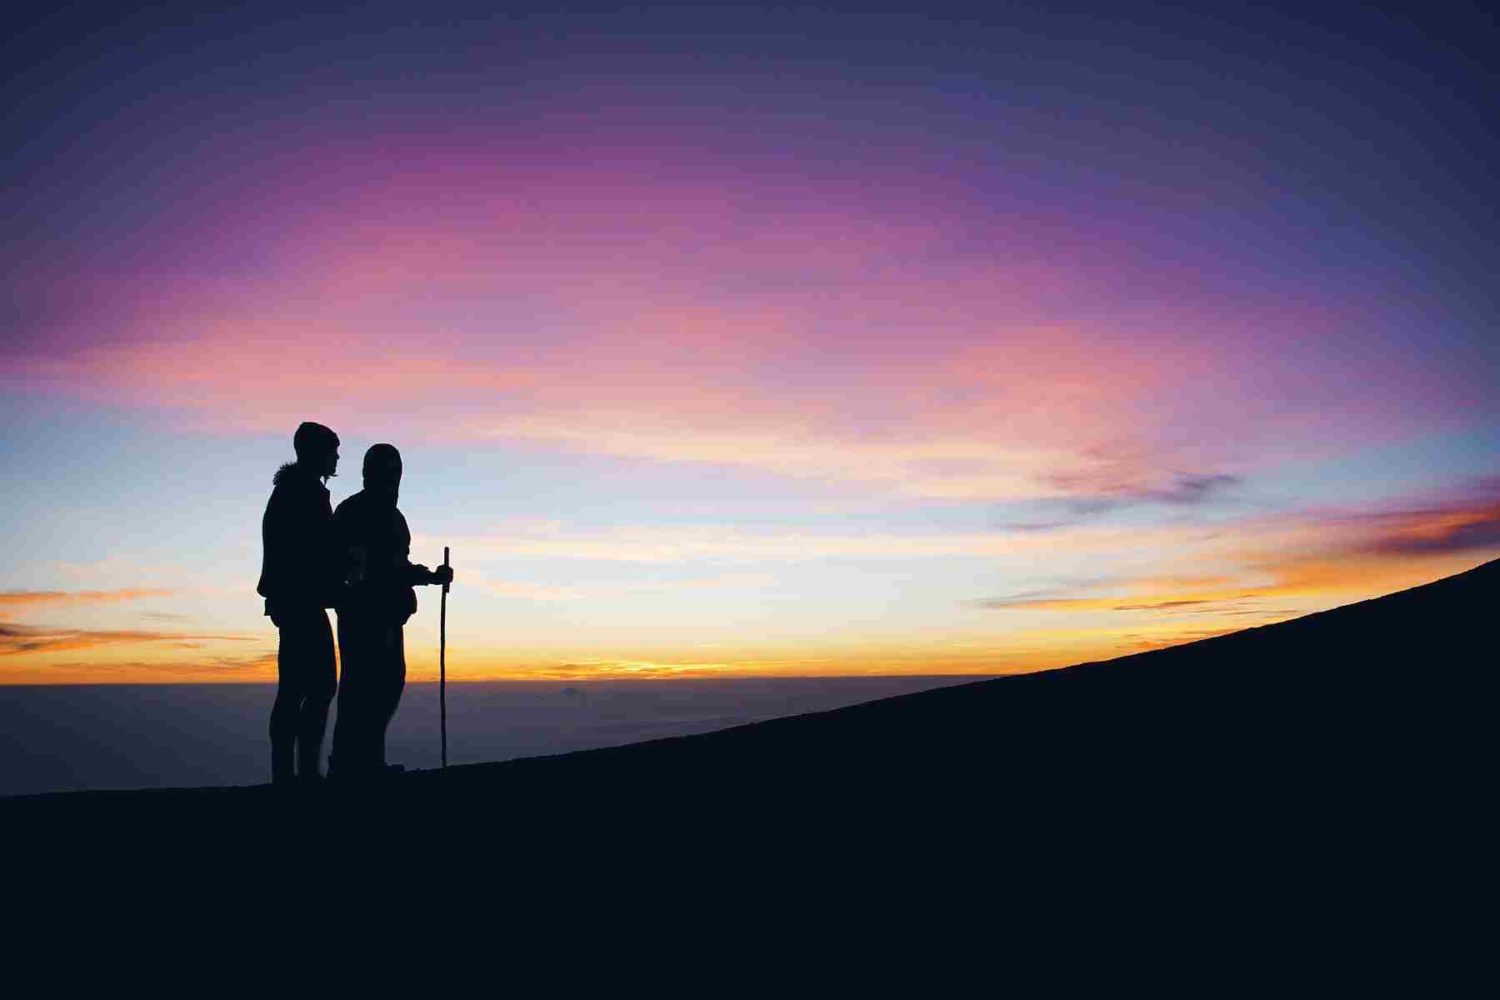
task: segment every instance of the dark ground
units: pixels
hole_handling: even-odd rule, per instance
[[[888,912],[895,899],[938,918],[1018,910],[1039,921],[1146,921],[1166,907],[1180,920],[1245,921],[1271,935],[1288,926],[1341,928],[1388,913],[1408,919],[1454,894],[1480,896],[1468,851],[1493,829],[1488,823],[1494,620],[1500,609],[1500,560],[1423,587],[1271,626],[1066,670],[977,682],[699,735],[565,755],[412,773],[375,790],[284,796],[268,788],[78,793],[0,800],[8,858],[61,858],[50,878],[119,879],[212,892],[265,871],[317,872],[319,878],[488,902],[521,898],[567,909],[566,899],[609,899],[613,921],[668,905],[678,913],[781,909],[781,918],[816,924],[823,913]]]
[[[0,688],[0,797],[67,791],[132,790],[262,784],[269,778],[267,719],[276,694],[276,684],[7,685]],[[705,733],[773,718],[823,711],[981,678],[948,676],[850,677],[671,678],[591,681],[465,682],[449,686],[447,702],[450,765],[495,762],[618,746],[667,737]],[[409,683],[386,739],[387,758],[413,771],[440,765],[438,684],[429,682]]]

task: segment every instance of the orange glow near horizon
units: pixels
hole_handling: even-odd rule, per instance
[[[1417,585],[1472,567],[1473,559],[1445,556],[1416,563],[1366,556],[1343,563],[1292,561],[1272,571],[1270,582],[1258,587],[1225,586],[1223,577],[1148,577],[1117,594],[1074,598],[1025,598],[994,606],[993,613],[1022,617],[1024,624],[1014,628],[913,640],[840,640],[794,644],[770,642],[686,644],[688,648],[596,639],[560,656],[549,644],[532,641],[507,648],[465,640],[448,646],[449,680],[455,683],[512,681],[561,682],[772,677],[929,675],[938,676],[988,676],[1033,672],[1117,657],[1271,623]],[[274,632],[218,636],[171,632],[19,630],[0,621],[0,685],[70,684],[271,683],[276,677]],[[418,621],[407,628],[408,680],[414,683],[437,681],[435,625]]]

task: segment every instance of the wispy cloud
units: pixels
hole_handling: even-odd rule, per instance
[[[199,655],[182,659],[159,658],[143,659],[24,659],[8,665],[6,671],[0,675],[0,684],[73,684],[263,682],[275,680],[276,656],[275,651],[263,651],[239,656],[217,655]]]
[[[1001,597],[980,599],[970,602],[970,606],[993,610],[1067,611],[1168,611],[1199,608],[1231,601],[1242,601],[1257,594],[1247,587],[1234,585],[1235,577],[1222,575],[1202,576],[1160,576],[1148,575],[1121,580],[1093,579],[1072,583],[1046,590],[1034,590]]]
[[[735,664],[726,662],[682,661],[667,662],[643,660],[599,659],[550,664],[540,670],[543,676],[558,679],[631,678],[671,678],[723,676],[734,668]]]
[[[256,641],[256,637],[232,634],[128,630],[78,629],[0,622],[0,658],[126,644],[145,644],[183,649],[198,649],[207,643]]]
[[[1142,491],[1139,495],[1140,499],[1161,503],[1184,505],[1194,505],[1204,503],[1217,497],[1227,490],[1242,483],[1242,478],[1234,475],[1220,473],[1216,474],[1177,474],[1170,486],[1163,489]]]
[[[1142,575],[1110,582],[1097,579],[1049,590],[1033,590],[971,602],[972,606],[996,610],[1059,612],[1132,612],[1152,615],[1283,616],[1348,597],[1369,596],[1432,579],[1460,568],[1480,557],[1500,554],[1500,487],[1487,479],[1450,497],[1364,510],[1308,510],[1243,522],[1219,539],[1210,539],[1200,557],[1227,566],[1230,572],[1214,575]],[[1189,550],[1178,558],[1192,558]]]
[[[1173,473],[1160,485],[1119,487],[1106,483],[1090,483],[1069,477],[1053,478],[1058,491],[1064,495],[1061,499],[1046,498],[1042,506],[1062,514],[1002,524],[1006,529],[1027,532],[1050,531],[1071,527],[1112,511],[1155,504],[1173,507],[1195,507],[1231,498],[1235,488],[1244,482],[1243,477],[1225,473]]]
[[[1040,551],[1057,553],[1092,550],[1101,553],[1142,546],[1165,534],[1160,529],[1079,528],[1064,538],[1043,538],[1014,531],[966,532],[819,531],[778,528],[752,529],[732,524],[680,524],[676,525],[631,525],[601,529],[559,525],[542,531],[520,529],[453,540],[450,544],[478,558],[531,557],[647,563],[671,563],[701,560],[791,562],[844,557],[889,558],[988,558]],[[442,542],[419,538],[414,545],[434,545]],[[1183,532],[1172,530],[1172,537],[1181,537]]]
[[[1265,522],[1272,535],[1279,530],[1298,543],[1284,550],[1304,555],[1308,561],[1331,563],[1344,559],[1353,564],[1374,559],[1397,563],[1452,556],[1478,555],[1500,551],[1500,477],[1485,476],[1446,490],[1372,507],[1329,507],[1298,512]],[[1255,543],[1252,535],[1246,544]]]
[[[714,576],[673,579],[642,580],[623,585],[622,589],[634,592],[668,592],[710,590],[730,588],[754,588],[774,585],[777,579],[774,574],[759,572],[722,573]]]
[[[1119,596],[1015,599],[1007,598],[985,599],[973,602],[975,606],[991,609],[1014,610],[1087,612],[1098,611],[1143,612],[1171,612],[1185,610],[1196,611],[1211,607],[1222,611],[1221,606],[1272,597],[1284,597],[1299,592],[1276,586],[1203,592],[1186,591],[1179,595],[1165,596],[1148,596],[1136,593]]]
[[[132,589],[74,591],[0,591],[0,614],[7,608],[30,607],[45,605],[69,605],[125,602],[149,598],[173,596],[173,590],[132,588]]]
[[[648,578],[635,581],[582,586],[548,584],[493,578],[482,572],[464,570],[463,585],[501,598],[546,602],[597,600],[625,594],[664,593],[711,590],[738,587],[764,587],[776,581],[772,574],[760,572],[725,573],[712,576],[680,578]]]
[[[475,588],[482,592],[503,598],[545,602],[574,601],[582,599],[585,595],[574,587],[539,584],[522,581],[495,579],[476,571],[465,569],[462,582],[464,586]]]
[[[1500,548],[1500,501],[1471,507],[1441,508],[1410,510],[1371,516],[1368,523],[1371,535],[1363,545],[1365,551],[1390,556],[1411,556],[1473,552]]]

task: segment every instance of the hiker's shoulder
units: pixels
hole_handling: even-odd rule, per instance
[[[310,474],[294,463],[287,463],[278,469],[273,478],[272,497],[315,497],[327,498],[331,495],[327,487],[320,477]]]
[[[364,508],[366,501],[365,491],[361,490],[340,501],[335,508],[335,517],[342,518],[347,518],[359,515]]]
[[[340,501],[334,512],[334,519],[358,530],[365,530],[373,532],[384,530],[381,526],[389,523],[389,505],[364,489]]]
[[[328,496],[326,489],[317,479],[300,474],[293,466],[288,465],[279,470],[273,479],[273,487],[267,502],[267,509],[296,509],[326,500]]]

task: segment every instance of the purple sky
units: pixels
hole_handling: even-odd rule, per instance
[[[1330,7],[1219,15],[1098,9],[929,8],[923,15],[681,8],[494,14],[478,7],[372,5],[356,15],[309,14],[264,3],[214,17],[55,7],[6,30],[4,322],[0,448],[16,476],[0,524],[0,682],[263,678],[274,637],[254,595],[260,509],[299,420],[328,422],[345,442],[335,501],[357,488],[358,455],[383,439],[407,454],[403,503],[428,563],[449,543],[460,569],[456,672],[472,677],[999,671],[1045,667],[1268,621],[1432,578],[1500,553],[1500,352],[1495,295],[1494,17],[1431,5],[1413,17]]]

